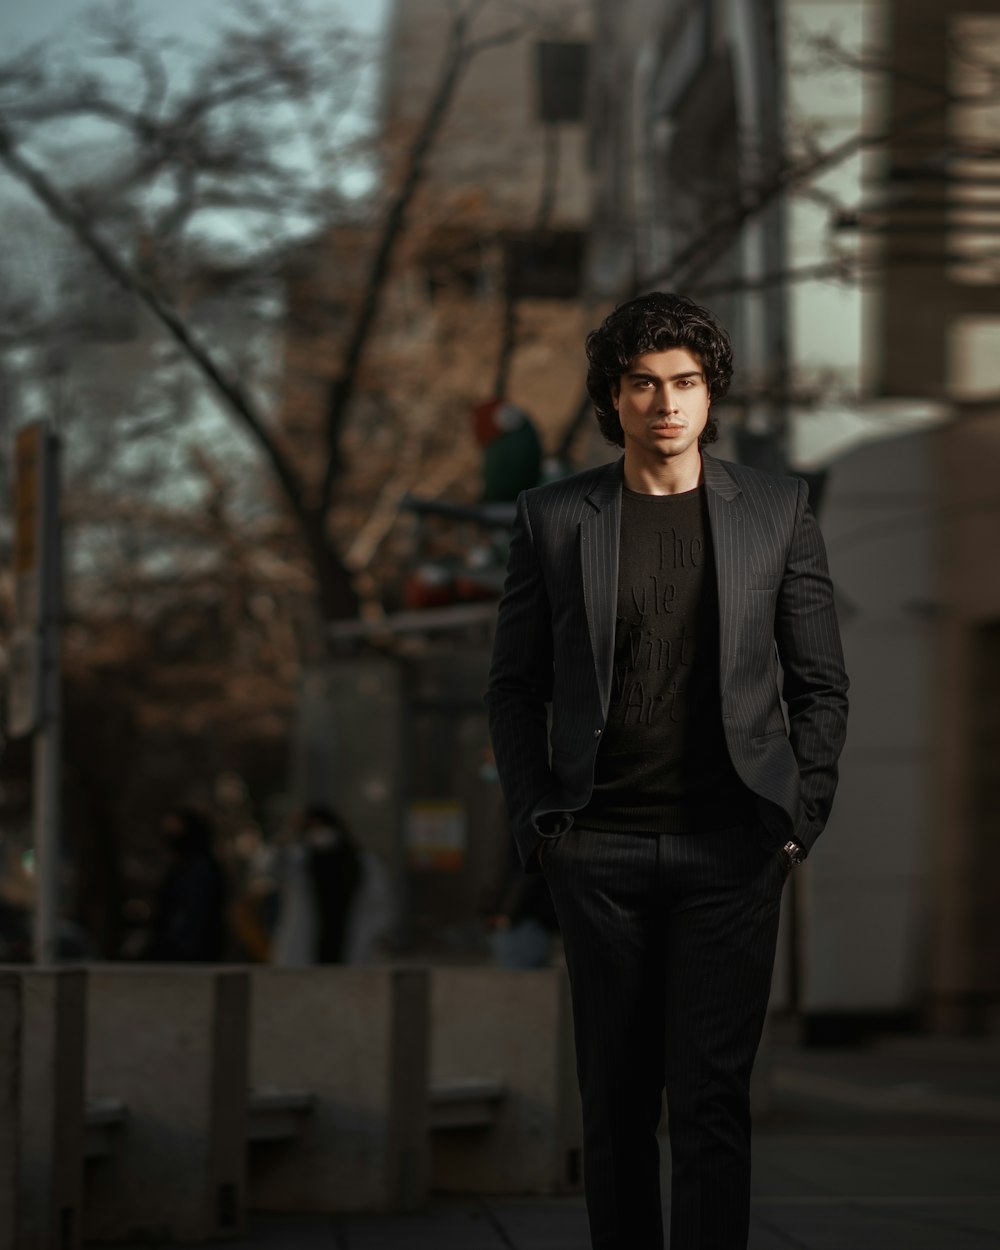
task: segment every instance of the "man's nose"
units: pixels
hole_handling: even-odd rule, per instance
[[[676,411],[677,404],[676,393],[668,386],[663,386],[660,392],[660,406],[663,411],[668,412]]]

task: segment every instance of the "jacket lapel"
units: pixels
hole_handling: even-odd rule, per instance
[[[579,538],[582,579],[587,620],[594,660],[597,683],[604,716],[610,704],[613,669],[618,577],[623,459],[607,465],[606,472],[586,498],[591,510],[581,521]]]
[[[745,571],[750,567],[747,529],[741,490],[723,464],[708,455],[702,455],[702,469],[715,561],[719,608],[720,646],[720,693],[724,692],[735,660],[746,585]]]

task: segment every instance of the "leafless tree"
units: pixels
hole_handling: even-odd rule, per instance
[[[32,49],[0,64],[0,164],[73,240],[94,273],[111,280],[143,324],[154,323],[174,348],[157,350],[172,369],[179,359],[213,397],[219,409],[256,444],[309,560],[320,618],[329,620],[355,613],[358,598],[331,520],[345,470],[344,433],[410,211],[461,78],[480,52],[521,37],[527,20],[518,7],[509,23],[485,36],[475,31],[483,0],[455,1],[435,87],[385,200],[370,199],[367,211],[382,210],[372,236],[359,299],[331,330],[340,354],[325,406],[324,427],[304,458],[280,424],[273,378],[262,364],[261,337],[240,324],[222,333],[203,307],[218,287],[240,287],[255,329],[281,304],[280,271],[292,241],[358,212],[344,188],[348,171],[363,173],[360,142],[345,120],[365,80],[358,40],[339,25],[322,27],[307,10],[245,3],[207,50],[189,50],[151,39],[127,10],[108,10],[90,27],[84,49]],[[19,328],[5,339],[16,348],[42,329],[48,309],[17,308]],[[220,243],[218,228],[223,221],[240,229],[234,243]]]

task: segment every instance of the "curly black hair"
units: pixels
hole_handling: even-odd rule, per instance
[[[679,347],[689,351],[701,362],[712,403],[727,394],[733,371],[733,355],[729,337],[711,312],[683,296],[670,293],[655,292],[637,297],[619,306],[585,339],[588,363],[587,388],[595,408],[599,426],[607,441],[619,447],[624,447],[624,436],[613,401],[613,393],[618,390],[623,376],[637,355]],[[699,440],[699,446],[714,442],[718,436],[718,424],[711,407],[708,420]]]

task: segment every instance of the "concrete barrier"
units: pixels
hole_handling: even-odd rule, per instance
[[[80,970],[54,970],[7,967],[0,970],[0,1247],[15,1247],[19,1250],[79,1250],[81,1236],[82,1174],[84,1126],[85,974]]]
[[[488,1112],[470,1118],[467,1125],[445,1119],[432,1135],[430,1188],[449,1192],[546,1194],[576,1192],[581,1184],[582,1137],[568,983],[562,969],[511,971],[492,968],[434,968],[431,981],[431,1085],[437,1090],[493,1086]]]
[[[122,1100],[109,1097],[87,1098],[85,1111],[84,1161],[108,1157],[116,1148],[121,1149],[122,1134],[128,1121],[128,1107]]]
[[[249,976],[245,971],[158,965],[94,965],[89,968],[87,1071],[87,1096],[93,1108],[112,1100],[125,1111],[118,1147],[96,1153],[87,1164],[83,1231],[88,1239],[163,1242],[235,1237],[245,1230],[245,1165],[247,1122],[247,1045],[249,1014]]]
[[[308,1113],[301,1118],[294,1138],[286,1135],[278,1142],[254,1141],[249,1158],[249,1200],[253,1209],[310,1212],[415,1210],[426,1197],[428,1164],[427,1103],[428,974],[423,969],[318,967],[302,969],[258,968],[253,970],[250,1070],[253,1090],[304,1090],[313,1095]]]
[[[78,1250],[80,1240],[154,1242],[224,1239],[244,1232],[246,1203],[257,1209],[320,1212],[413,1210],[422,1205],[429,1186],[454,1192],[553,1193],[572,1191],[579,1186],[580,1137],[568,990],[562,971],[510,972],[493,969],[318,968],[249,970],[96,964],[87,971],[0,970],[0,1245],[26,1250]]]
[[[248,1115],[247,1138],[248,1144],[264,1142],[295,1141],[301,1136],[306,1121],[315,1109],[316,1097],[311,1091],[266,1089],[251,1091],[248,1103]]]
[[[496,1126],[507,1091],[502,1082],[487,1078],[466,1077],[432,1084],[429,1095],[429,1126],[432,1134],[472,1128],[492,1128]]]

